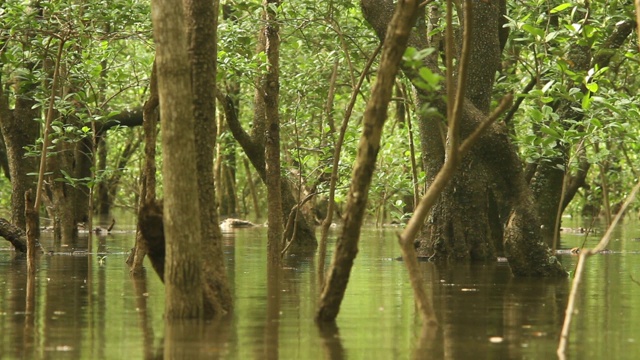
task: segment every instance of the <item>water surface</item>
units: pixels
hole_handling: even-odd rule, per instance
[[[507,264],[501,263],[439,266],[421,262],[421,268],[440,326],[426,331],[421,328],[404,264],[394,260],[399,254],[394,228],[364,230],[358,256],[336,326],[318,328],[312,320],[320,290],[317,284],[315,259],[288,258],[280,273],[268,274],[266,264],[266,228],[252,228],[225,234],[225,254],[233,292],[235,311],[228,321],[204,324],[186,323],[166,327],[163,320],[164,288],[147,262],[148,273],[141,279],[132,279],[124,262],[128,251],[134,244],[133,232],[122,232],[94,239],[93,253],[86,254],[86,239],[75,244],[55,245],[45,239],[42,244],[56,253],[39,257],[33,312],[26,311],[26,261],[9,251],[8,242],[0,243],[0,358],[111,359],[177,358],[272,359],[371,359],[446,358],[545,359],[554,358],[570,286],[570,280],[512,279]],[[617,233],[609,246],[611,253],[594,256],[589,259],[577,306],[568,354],[572,359],[640,359],[640,271],[640,236],[637,222],[625,224]],[[562,247],[570,248],[581,245],[584,235],[565,234]],[[560,259],[568,270],[573,271],[577,257],[564,254]],[[589,237],[587,246],[594,246],[598,237]]]

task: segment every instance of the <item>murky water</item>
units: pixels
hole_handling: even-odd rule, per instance
[[[316,280],[315,259],[289,259],[281,272],[268,279],[266,265],[266,228],[240,230],[225,235],[225,249],[236,309],[230,321],[201,325],[189,323],[166,326],[163,320],[164,288],[150,268],[144,280],[132,280],[124,261],[128,250],[133,244],[133,233],[122,233],[94,239],[95,255],[76,251],[86,248],[86,241],[57,248],[63,254],[45,255],[39,258],[33,312],[26,312],[26,262],[8,251],[8,242],[0,244],[0,358],[112,359],[172,358],[181,359],[210,358],[241,359],[385,359],[430,358],[469,359],[554,359],[570,284],[569,280],[513,279],[505,264],[447,266],[437,269],[429,262],[420,265],[441,326],[423,333],[414,306],[412,292],[403,263],[392,259],[399,255],[394,229],[364,231],[358,256],[336,327],[317,328],[313,320],[319,289]],[[637,223],[628,223],[618,231],[609,247],[614,252],[590,257],[582,285],[568,353],[571,359],[640,359],[640,236]],[[583,235],[565,235],[563,247],[580,246]],[[567,255],[561,258],[567,269],[573,269],[578,257]],[[591,236],[586,245],[593,246],[598,239]],[[53,244],[44,242],[45,247],[52,248]]]

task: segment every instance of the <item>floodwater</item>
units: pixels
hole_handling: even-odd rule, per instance
[[[505,263],[459,265],[436,268],[432,263],[421,263],[423,276],[440,325],[422,331],[404,264],[395,260],[399,253],[395,235],[397,228],[363,230],[359,253],[336,325],[318,328],[313,319],[320,290],[315,275],[317,267],[314,259],[289,259],[280,273],[266,275],[266,228],[251,228],[225,234],[225,253],[236,309],[228,321],[202,324],[188,322],[169,326],[163,321],[164,287],[150,268],[143,279],[132,279],[124,262],[128,249],[134,245],[133,232],[118,233],[94,239],[92,254],[84,253],[86,240],[73,244],[55,246],[49,241],[42,241],[45,248],[56,251],[54,255],[43,255],[39,258],[33,305],[26,303],[27,284],[25,259],[14,256],[7,241],[0,244],[0,359],[135,359],[158,358],[191,359],[203,358],[242,359],[546,359],[554,358],[570,286],[570,280],[513,279]],[[636,222],[626,224],[618,230],[609,246],[611,253],[593,256],[588,261],[578,300],[567,355],[571,359],[639,359],[640,352],[640,226]],[[570,248],[582,245],[584,234],[564,235],[563,247]],[[563,255],[561,260],[567,269],[573,271],[577,256]],[[594,246],[598,237],[588,237],[586,246]]]

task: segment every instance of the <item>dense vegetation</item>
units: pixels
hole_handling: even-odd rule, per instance
[[[607,209],[615,209],[637,178],[636,164],[638,151],[636,141],[619,141],[637,137],[640,114],[637,106],[638,72],[637,41],[631,38],[609,49],[607,43],[618,22],[633,20],[632,2],[618,1],[580,5],[532,1],[530,6],[510,5],[506,26],[511,30],[496,83],[494,103],[509,91],[524,100],[508,121],[525,165],[548,162],[569,175],[588,168],[584,186],[565,212],[576,215],[604,215]],[[154,52],[148,2],[114,1],[105,6],[94,2],[43,2],[5,1],[2,10],[2,88],[10,109],[27,90],[38,115],[31,126],[43,127],[51,95],[51,84],[58,48],[62,49],[59,87],[55,97],[52,142],[79,142],[81,138],[98,136],[96,129],[124,110],[140,107],[146,99]],[[330,171],[334,140],[355,83],[378,42],[355,4],[345,1],[314,2],[284,2],[279,11],[282,45],[280,104],[284,170],[294,183],[302,183],[308,190],[324,194],[328,188],[325,174]],[[403,220],[412,209],[413,185],[408,123],[416,111],[407,78],[398,80],[395,115],[385,131],[370,199],[369,213],[377,224]],[[228,91],[236,91],[240,120],[247,125],[251,119],[255,77],[265,70],[265,54],[255,52],[261,7],[258,2],[227,2],[219,28],[218,81]],[[84,177],[63,169],[51,180],[92,187],[97,203],[101,186],[115,190],[113,198],[102,198],[117,207],[136,208],[139,171],[141,164],[140,128],[120,126],[111,129],[99,144],[93,170]],[[227,215],[251,213],[252,207],[243,155],[227,131],[220,131],[220,171],[235,176],[234,182],[218,185],[225,196],[235,197],[235,208],[227,209]],[[367,76],[352,114],[340,162],[341,175],[335,202],[343,203],[371,76]],[[613,58],[603,67],[577,67],[571,51],[575,48]],[[11,187],[6,176],[2,181],[2,210],[9,211]],[[39,156],[42,135],[33,141],[26,156]],[[556,111],[555,102],[570,101],[569,118]],[[418,161],[417,182],[423,185],[425,176]],[[258,202],[264,202],[263,188],[258,183]],[[423,82],[439,82],[426,72]],[[3,167],[7,174],[6,152],[1,152]],[[430,35],[443,31],[437,25]],[[61,120],[73,116],[74,122]]]

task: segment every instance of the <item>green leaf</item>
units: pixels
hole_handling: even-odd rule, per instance
[[[590,83],[588,83],[585,85],[587,89],[593,93],[595,93],[597,92],[599,88],[597,84],[598,83],[592,82]]]
[[[572,6],[572,4],[570,3],[563,3],[550,10],[551,15],[552,14],[560,12]]]
[[[555,139],[560,139],[561,137],[559,133],[550,127],[545,126],[541,128],[541,130],[542,132],[554,138]]]
[[[544,37],[545,33],[544,30],[533,26],[529,24],[526,24],[522,26],[523,30],[524,30],[535,36]]]

